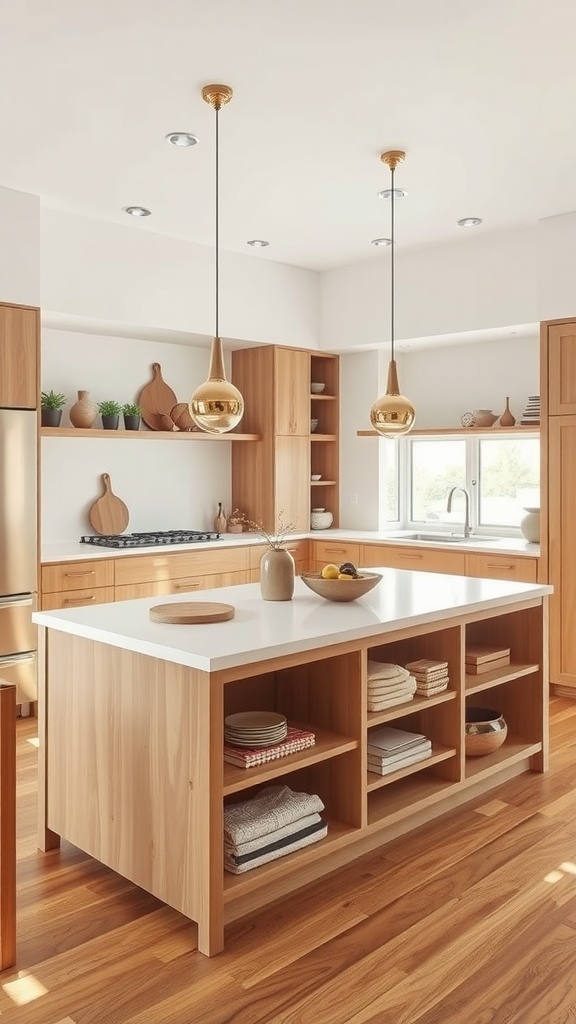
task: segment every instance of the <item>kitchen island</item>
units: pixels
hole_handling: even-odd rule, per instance
[[[291,602],[262,602],[258,583],[222,588],[213,597],[235,607],[235,617],[228,622],[185,626],[150,622],[149,611],[157,597],[34,615],[42,636],[43,666],[39,695],[40,774],[40,848],[47,849],[66,839],[198,923],[199,950],[209,956],[223,949],[225,925],[523,771],[546,771],[548,755],[546,614],[550,586],[379,568],[383,578],[378,588],[354,603],[330,603],[310,592],[299,578]],[[321,796],[329,831],[323,840],[241,875],[223,871],[223,804],[253,795],[262,784],[280,783]],[[291,723],[314,730],[315,746],[248,770],[223,762],[223,722],[226,714],[248,710],[277,710]],[[375,713],[367,711],[368,659],[404,664],[420,657],[448,662],[449,682],[447,690]],[[430,758],[384,776],[367,771],[367,743],[371,728],[389,722],[424,733],[433,741]],[[463,748],[466,701],[501,710],[509,726],[505,744],[492,754],[467,759]],[[479,675],[465,674],[465,645],[489,644],[510,648],[510,664]]]

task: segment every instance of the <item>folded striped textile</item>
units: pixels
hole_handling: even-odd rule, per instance
[[[437,673],[424,674],[414,673],[414,677],[418,682],[427,683],[431,683],[436,682],[440,680],[448,679],[448,673],[446,670],[442,670]]]
[[[253,840],[276,830],[309,814],[322,811],[325,807],[319,796],[306,793],[295,792],[285,785],[266,786],[253,797],[245,801],[226,805],[224,809],[224,840],[229,845],[235,845]]]
[[[327,835],[327,823],[321,819],[318,824],[302,831],[307,833],[298,838],[296,833],[291,839],[287,836],[285,841],[280,840],[279,843],[270,844],[276,848],[266,851],[262,850],[259,854],[249,855],[237,864],[232,858],[225,854],[224,861],[225,870],[235,874],[239,874],[289,854],[320,840]]]
[[[270,844],[289,836],[293,836],[295,832],[316,824],[322,820],[317,812],[304,817],[283,827],[251,841],[234,845],[224,843],[225,854],[239,856],[253,853],[261,850]]]
[[[399,665],[388,663],[383,663],[368,659],[367,667],[368,673],[368,679],[405,679],[411,674],[408,670]]]
[[[446,681],[440,683],[433,686],[423,687],[418,686],[416,691],[417,695],[422,696],[431,696],[444,691],[448,688],[448,679],[444,680]]]
[[[448,662],[422,658],[406,664],[406,668],[413,674],[426,676],[441,671],[447,671],[448,667]]]
[[[414,693],[410,693],[404,696],[388,698],[368,698],[367,707],[368,711],[375,712],[383,710],[387,708],[407,703],[414,699]]]
[[[384,698],[409,693],[413,694],[416,690],[417,685],[415,679],[409,676],[407,679],[393,686],[387,686],[381,687],[377,685],[371,686],[368,683],[368,694],[369,698],[374,697],[379,697]]]

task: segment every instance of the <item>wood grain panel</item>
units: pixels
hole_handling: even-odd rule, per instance
[[[310,404],[309,393],[310,371],[310,357],[308,352],[296,349],[277,347],[274,350],[274,375],[275,433],[279,435],[296,435],[309,437],[310,429]]]
[[[116,598],[114,586],[108,587],[98,587],[82,590],[72,590],[53,593],[42,594],[42,610],[45,611],[86,606],[93,604],[113,602]]]
[[[330,563],[340,564],[345,561],[350,561],[357,566],[360,564],[360,545],[356,543],[350,543],[339,539],[332,541],[324,540],[311,542],[312,546],[312,557],[315,563],[320,563],[323,565]]]
[[[507,579],[535,583],[537,579],[537,570],[538,560],[534,558],[517,557],[492,554],[467,553],[465,557],[465,572],[468,576],[498,579]]]
[[[15,686],[0,684],[0,969],[4,970],[16,963],[16,690]]]
[[[91,589],[99,587],[113,587],[115,580],[115,560],[110,558],[90,561],[72,561],[60,563],[50,563],[42,565],[41,576],[41,587],[43,595],[54,593]]]
[[[296,436],[278,436],[276,440],[274,462],[275,523],[273,532],[277,530],[280,519],[285,523],[294,523],[296,529],[302,531],[309,529],[310,515],[310,488],[309,484],[310,472],[310,457],[308,437]]]
[[[115,582],[117,586],[147,583],[163,580],[176,580],[185,577],[196,577],[214,574],[246,570],[248,566],[247,547],[231,547],[219,549],[214,548],[182,552],[171,552],[129,556],[115,560]]]
[[[225,586],[240,584],[247,582],[247,569],[234,572],[222,573],[213,573],[205,576],[189,577],[184,577],[173,580],[161,580],[145,583],[122,584],[114,588],[114,600],[130,600],[145,597],[167,595],[175,595],[189,592],[200,591]]]
[[[29,307],[8,305],[0,303],[0,407],[36,409],[38,405],[38,358],[40,323],[38,309]]]
[[[574,507],[574,497],[576,490],[576,417],[550,417],[548,454],[549,476],[549,582],[555,587],[550,602],[550,683],[576,687],[576,631],[574,627],[576,620],[576,553],[573,541]]]
[[[549,324],[548,329],[548,399],[547,408],[549,416],[576,415],[576,326],[574,322],[560,324]]]
[[[448,551],[426,547],[399,545],[363,545],[361,563],[367,565],[379,565],[421,571],[438,572],[459,575],[465,575],[465,557],[463,552]]]

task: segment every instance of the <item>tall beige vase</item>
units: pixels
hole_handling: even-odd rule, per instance
[[[69,415],[70,421],[74,427],[87,429],[91,428],[96,418],[98,412],[98,408],[96,404],[90,400],[89,392],[85,390],[81,390],[77,392],[78,398],[69,411]]]
[[[263,600],[274,601],[284,601],[291,600],[294,592],[295,564],[290,552],[282,548],[269,548],[262,556],[260,563],[260,587]]]

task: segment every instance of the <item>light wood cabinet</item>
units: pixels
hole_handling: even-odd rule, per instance
[[[547,410],[549,416],[576,415],[576,322],[557,324],[550,324],[547,329],[546,347],[547,367]]]
[[[324,565],[331,563],[339,565],[347,561],[351,562],[356,566],[360,565],[361,557],[361,546],[357,543],[353,543],[337,540],[332,541],[324,540],[320,540],[312,542],[312,560],[311,569],[314,571],[320,571]]]
[[[465,556],[463,552],[407,545],[380,544],[382,545],[363,545],[361,556],[361,564],[365,566],[383,565],[388,567],[408,569],[416,571],[425,571],[438,572],[459,575],[465,575]]]
[[[269,532],[276,532],[281,517],[284,522],[294,522],[299,530],[309,529],[311,507],[324,507],[333,513],[335,527],[339,522],[338,445],[339,399],[338,395],[339,357],[277,346],[251,348],[232,352],[232,380],[244,396],[246,410],[242,425],[244,429],[261,437],[261,441],[252,445],[234,446],[232,452],[232,506],[241,510],[251,520],[262,523]],[[312,379],[324,383],[326,387],[321,395],[311,395],[310,384]],[[321,476],[321,481],[312,484],[311,473]],[[316,431],[311,430],[311,419],[318,419]]]
[[[116,601],[129,600],[145,597],[168,595],[174,595],[238,584],[247,582],[247,570],[207,574],[202,576],[158,580],[147,582],[117,585],[114,592]]]
[[[9,305],[0,303],[0,407],[36,409],[38,404],[38,391],[39,310],[35,308]]]
[[[223,572],[245,572],[248,566],[247,547],[216,548],[181,552],[174,551],[141,555],[132,555],[115,559],[115,586],[151,583],[163,580],[176,580],[193,577],[207,576]]]
[[[41,603],[43,611],[82,607],[94,604],[100,604],[112,602],[117,599],[114,586],[72,590],[43,594]]]
[[[465,575],[495,579],[504,579],[528,582],[537,582],[537,558],[517,557],[506,555],[475,553],[467,553],[465,557]]]

